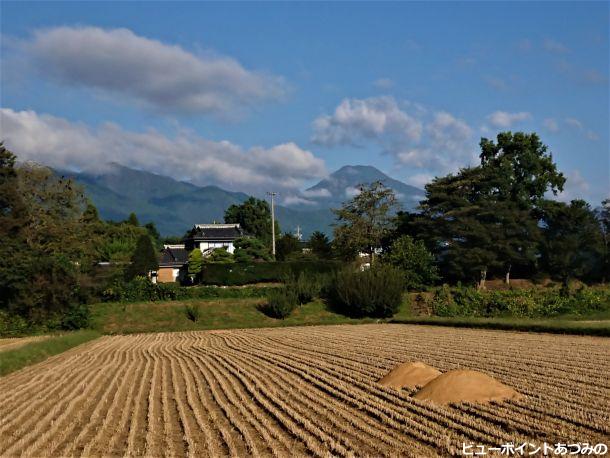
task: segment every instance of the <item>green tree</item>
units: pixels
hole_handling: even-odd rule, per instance
[[[16,156],[0,143],[0,276],[0,308],[6,309],[12,304],[18,303],[18,298],[24,293],[30,277],[31,264],[35,261],[35,256],[32,250],[28,250],[23,229],[28,221],[27,209],[20,193],[17,172],[15,168]]]
[[[188,260],[188,273],[192,281],[194,281],[201,274],[202,270],[203,260],[203,256],[201,250],[196,248],[189,253]]]
[[[308,245],[314,255],[315,255],[321,259],[327,259],[331,257],[332,251],[331,244],[327,236],[323,232],[319,231],[316,231],[312,233],[308,242]]]
[[[128,281],[138,276],[148,276],[149,272],[158,269],[158,260],[156,251],[148,234],[142,234],[137,241],[135,249],[131,257],[131,262],[126,271],[126,277]]]
[[[202,260],[206,264],[229,264],[235,262],[234,258],[232,254],[228,252],[226,247],[221,247],[223,248],[218,248],[214,250],[207,256]]]
[[[438,270],[434,263],[434,257],[426,248],[422,241],[415,240],[408,235],[404,235],[394,241],[391,246],[388,252],[383,254],[382,260],[387,263],[399,268],[404,274],[406,289],[420,289],[426,286],[432,285],[439,280]]]
[[[149,222],[144,225],[144,228],[148,234],[150,236],[154,246],[158,250],[162,248],[161,237],[159,231],[158,231],[154,222]]]
[[[525,269],[534,269],[537,257],[540,233],[538,222],[546,191],[556,193],[562,190],[566,179],[557,170],[551,156],[536,134],[531,134],[505,132],[497,135],[497,144],[485,138],[481,139],[481,164],[477,167],[464,168],[457,173],[438,178],[426,185],[426,198],[420,203],[421,215],[411,218],[409,225],[416,228],[415,235],[423,239],[440,260],[444,276],[457,280],[477,278],[480,286],[484,286],[488,271],[502,273],[509,282],[511,269],[516,266]]]
[[[231,205],[225,212],[224,219],[226,223],[239,223],[246,233],[270,246],[272,237],[271,224],[271,213],[269,204],[265,201],[251,197],[244,202],[238,205]],[[279,224],[276,219],[275,224],[275,234],[279,236],[280,232]]]
[[[245,237],[234,240],[234,244],[235,248],[234,255],[235,262],[272,261],[272,256],[268,247],[261,241],[252,237]]]
[[[358,194],[338,209],[333,209],[337,222],[334,229],[335,245],[341,253],[348,253],[352,254],[362,252],[368,254],[372,265],[375,251],[381,247],[382,240],[391,230],[393,226],[392,212],[399,207],[394,193],[391,189],[384,186],[382,182],[378,181],[368,185],[358,185]]]
[[[604,249],[603,236],[597,219],[589,204],[582,200],[572,200],[569,205],[561,202],[547,202],[544,209],[544,232],[543,259],[549,273],[553,276],[562,280],[566,286],[571,278],[589,279],[602,264]]]
[[[280,261],[285,261],[291,253],[300,252],[301,248],[299,240],[293,235],[289,233],[286,233],[278,239],[276,243],[276,259]]]
[[[597,215],[600,222],[604,250],[603,251],[603,263],[601,271],[601,278],[605,283],[610,277],[610,199],[606,199],[602,201],[602,206]]]
[[[132,226],[139,227],[140,225],[139,221],[135,213],[133,211],[124,222]]]

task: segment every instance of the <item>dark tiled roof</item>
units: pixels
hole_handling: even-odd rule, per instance
[[[188,253],[184,247],[180,248],[171,247],[167,247],[161,252],[161,256],[159,262],[159,266],[172,266],[181,265],[185,264],[188,260]]]
[[[196,225],[191,231],[188,238],[203,241],[231,241],[236,239],[245,235],[245,233],[239,225],[227,224],[210,224],[208,225]]]

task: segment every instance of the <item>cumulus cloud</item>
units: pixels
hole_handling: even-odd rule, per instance
[[[500,128],[508,128],[515,123],[530,119],[532,118],[531,114],[527,112],[518,112],[512,113],[504,111],[495,111],[487,117],[488,121],[495,127]]]
[[[421,122],[400,109],[394,98],[386,96],[363,99],[344,99],[336,108],[333,114],[320,116],[313,122],[314,134],[312,140],[318,144],[328,146],[347,144],[355,145],[366,139],[402,139],[419,140],[422,132],[422,126]]]
[[[101,170],[111,162],[191,181],[198,185],[215,184],[228,188],[260,193],[261,189],[272,188],[276,190],[297,190],[308,180],[319,178],[327,174],[323,160],[292,142],[284,143],[268,148],[256,147],[245,149],[228,141],[213,141],[203,138],[188,130],[178,129],[172,138],[152,129],[144,132],[127,131],[115,124],[109,123],[93,128],[57,117],[30,111],[15,111],[11,109],[0,109],[0,138],[4,138],[6,146],[17,154],[20,160],[33,160],[57,168]]]
[[[400,106],[393,97],[384,96],[364,99],[345,99],[338,105],[333,114],[320,116],[313,123],[313,141],[324,146],[373,144],[394,157],[398,165],[424,169],[431,173],[443,173],[471,162],[474,145],[471,142],[473,134],[471,127],[463,120],[445,111],[435,112],[416,104],[404,104]]]
[[[161,112],[178,113],[223,113],[232,112],[266,99],[281,98],[287,89],[283,78],[246,69],[234,59],[209,52],[195,54],[177,46],[140,36],[127,29],[104,29],[96,27],[58,27],[35,31],[31,38],[21,44],[21,51],[39,70],[40,75],[61,84],[84,87],[122,97],[126,96],[148,107]]]

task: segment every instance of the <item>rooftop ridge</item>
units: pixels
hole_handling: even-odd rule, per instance
[[[195,227],[199,229],[224,228],[239,228],[241,224],[237,223],[223,224],[217,223],[214,223],[210,224],[195,224]]]

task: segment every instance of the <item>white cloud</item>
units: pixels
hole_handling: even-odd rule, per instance
[[[554,118],[548,118],[544,119],[543,124],[546,129],[551,132],[558,132],[559,130],[559,126],[557,122]]]
[[[557,199],[566,202],[576,199],[587,199],[590,189],[588,181],[584,178],[579,170],[575,169],[565,174],[566,181],[563,192],[558,194]]]
[[[331,193],[328,189],[324,188],[317,188],[319,189],[314,189],[306,190],[302,192],[303,196],[311,198],[322,197],[330,197]]]
[[[512,113],[504,111],[495,111],[487,117],[488,121],[495,127],[500,128],[508,128],[515,123],[530,119],[532,118],[531,114],[527,112],[518,112]]]
[[[354,197],[360,194],[361,190],[355,187],[346,187],[345,192],[345,196],[350,198],[353,197]]]
[[[14,111],[10,109],[0,109],[0,138],[4,139],[7,147],[17,154],[20,160],[34,160],[50,166],[60,168],[101,170],[111,162],[192,181],[197,184],[217,184],[230,189],[237,189],[260,194],[264,189],[287,190],[297,190],[308,180],[319,178],[327,174],[323,160],[292,142],[281,144],[268,148],[256,147],[245,149],[228,141],[213,141],[205,139],[188,130],[178,129],[173,137],[168,137],[155,130],[140,132],[128,131],[115,124],[108,123],[95,128],[46,114],[38,114],[32,111]]]
[[[85,87],[123,98],[127,97],[159,112],[180,113],[223,113],[241,111],[244,107],[266,99],[276,99],[282,97],[286,90],[286,85],[282,78],[248,70],[234,59],[209,52],[194,54],[180,47],[140,36],[127,29],[104,29],[96,27],[59,27],[35,31],[31,39],[22,43],[21,50],[39,70],[40,75],[64,85]]]
[[[314,205],[317,203],[314,201],[310,200],[300,197],[296,195],[289,195],[283,198],[283,204],[287,206],[294,205]]]
[[[380,139],[385,136],[390,136],[418,141],[422,132],[422,126],[421,122],[400,109],[393,97],[384,96],[365,99],[345,99],[337,106],[333,115],[324,115],[317,118],[313,123],[314,133],[312,140],[316,143],[327,146],[346,144],[357,145],[361,140],[372,139]]]
[[[413,186],[423,189],[425,185],[432,181],[435,176],[425,173],[412,175],[406,178],[405,182]],[[414,196],[414,199],[418,200],[422,200],[425,196]]]
[[[473,130],[465,121],[445,111],[434,112],[417,104],[405,103],[400,106],[394,98],[386,96],[363,99],[346,99],[341,102],[332,115],[321,116],[314,121],[313,126],[314,130],[313,141],[326,146],[371,144],[380,147],[382,151],[393,156],[399,165],[422,169],[426,169],[427,173],[444,173],[471,162],[476,145],[472,144]]]
[[[455,117],[449,113],[441,111],[434,114],[432,120],[426,124],[425,129],[426,144],[420,147],[412,148],[398,152],[397,157],[401,164],[423,169],[433,170],[441,173],[449,171],[471,162],[477,158],[472,157],[472,147],[470,143],[473,132],[469,125],[464,121]]]
[[[374,86],[379,89],[386,90],[390,89],[394,87],[394,82],[392,79],[388,78],[380,78],[373,82],[373,86]]]

